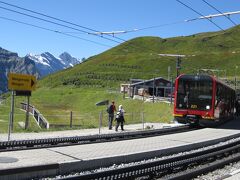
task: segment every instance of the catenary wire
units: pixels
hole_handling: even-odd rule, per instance
[[[0,8],[5,10],[19,14],[30,17],[36,19],[47,22],[53,24],[67,28],[78,31],[88,33],[87,31],[82,30],[72,27],[65,25],[55,22],[48,20],[38,17],[31,15],[21,12],[7,8],[0,6]],[[116,43],[120,43],[120,42],[106,37],[95,35],[96,36],[101,37],[108,40]]]
[[[205,16],[204,15],[197,11],[192,8],[179,0],[175,0],[186,7],[196,13],[201,16]],[[208,18],[206,19],[209,21],[221,30],[224,31],[224,29],[223,29],[210,19]]]
[[[25,22],[12,19],[1,16],[0,15],[0,19],[2,19],[14,22],[21,24],[22,24],[33,27],[49,31],[54,32],[59,34],[63,34],[63,35],[79,39],[89,42],[103,46],[109,47],[113,47],[105,44],[90,40],[76,36],[66,33],[56,30],[51,29],[36,25],[28,23]]]
[[[0,8],[8,11],[23,15],[33,18],[44,21],[50,23],[64,27],[70,28],[71,29],[76,30],[80,32],[88,33],[88,32],[81,30],[75,28],[60,24],[60,23],[55,22],[48,20],[38,17],[24,13],[14,10],[0,6]],[[137,48],[141,50],[146,50],[146,49],[140,46],[132,45],[133,44],[128,44],[128,46]],[[156,50],[154,50],[150,48],[147,48],[150,50],[154,52]],[[70,35],[70,34],[65,33],[65,35],[71,36]],[[113,41],[119,43],[121,43],[113,40],[112,40]],[[128,41],[124,40],[122,41],[126,42]],[[149,27],[147,28],[151,28],[153,27]],[[54,31],[53,29],[52,31]],[[58,32],[60,32],[59,30]],[[78,36],[77,38],[79,38]],[[62,33],[63,35],[63,32]]]
[[[95,32],[100,32],[96,30],[94,30],[94,29],[79,25],[75,23],[74,23],[64,20],[54,17],[41,13],[28,9],[15,5],[1,1],[0,2],[0,3],[13,7],[30,12],[36,14],[49,18],[66,23],[79,27]],[[137,29],[137,31],[138,31],[154,28],[161,27],[174,24],[182,23],[184,22],[176,22],[167,24],[153,26]],[[116,37],[109,34],[103,34],[91,33],[84,31],[82,31],[82,32],[93,35],[99,36],[103,38],[104,38],[103,35],[111,36],[112,37],[116,39],[120,40],[124,42],[126,42],[126,40],[121,38]],[[214,24],[219,28],[224,31],[224,30],[212,21],[208,19],[210,22]],[[108,40],[110,39],[108,38],[107,38]],[[121,43],[119,42],[118,42],[116,43]],[[201,13],[199,13],[197,12],[199,14]],[[131,32],[130,30],[129,32]],[[194,11],[196,12],[195,10]]]
[[[83,26],[75,23],[71,22],[61,19],[51,16],[50,16],[46,14],[41,13],[25,8],[15,5],[1,1],[0,2],[0,3],[13,7],[23,10],[36,14],[52,19],[62,22],[72,25],[85,29],[95,32],[99,32],[98,30],[94,30],[94,29]],[[82,31],[83,32],[91,35],[95,35],[102,38],[110,40],[108,39],[110,38],[106,38],[102,36],[100,36],[96,34],[90,33],[92,32]],[[121,38],[115,37],[113,38],[120,40],[124,42],[125,42],[127,41]],[[114,37],[110,35],[109,35],[107,36]],[[119,41],[118,43],[120,43]]]
[[[0,1],[0,3],[13,7],[30,12],[36,14],[49,18],[62,22],[79,27],[92,31],[96,33],[96,32],[100,32],[97,30],[93,30],[95,29],[90,28],[71,22],[61,19],[41,13],[25,8],[12,4],[2,1]],[[137,31],[139,31],[149,29],[161,27],[171,25],[181,23],[185,23],[178,21],[180,22],[175,22],[167,24],[153,26],[142,28],[137,29]],[[120,40],[124,42],[126,42],[126,40],[118,37],[107,34],[103,34],[114,38],[116,38],[114,39]],[[90,33],[88,32],[83,32],[85,33],[93,35],[95,35],[99,36],[99,34]],[[130,31],[128,32],[132,32],[134,31]],[[102,37],[102,33],[100,36]],[[118,43],[120,43],[119,41]]]
[[[23,15],[29,17],[43,21],[57,25],[67,28],[81,32],[88,33],[88,32],[78,29],[76,29],[76,28],[65,25],[55,22],[48,20],[38,17],[28,14],[14,10],[4,7],[0,6],[0,9],[2,9],[12,12]],[[127,45],[130,46],[143,50],[143,48],[142,47],[130,44]],[[113,40],[114,39],[111,39],[104,37],[102,38],[107,39],[117,43],[120,44],[121,42]],[[126,42],[128,41],[124,40],[122,41]],[[153,49],[148,48],[151,50]],[[99,35],[94,35],[97,36]]]
[[[140,29],[136,28],[137,30],[135,31],[140,31],[150,29],[162,27],[172,25],[183,23],[185,23],[185,21],[178,21],[176,22],[168,23],[160,25],[156,25],[147,27],[139,28]]]
[[[33,13],[40,15],[56,20],[66,23],[83,28],[96,32],[96,30],[95,30],[70,22],[57,18],[41,13],[24,8],[11,4],[1,1],[0,2],[0,3],[11,6],[17,8]],[[47,20],[30,15],[16,11],[5,8],[0,6],[0,8],[11,11],[17,13],[23,14],[23,15],[27,16],[48,22],[62,26],[70,28],[81,32],[94,35],[99,36],[98,34],[91,33],[81,30],[77,29],[57,23]],[[148,29],[161,27],[174,24],[183,23],[182,21],[180,22],[181,21],[167,24],[153,26],[137,29],[140,30],[144,30]],[[180,1],[176,0],[185,6],[189,8],[202,16],[204,16],[200,13],[199,13],[191,8]],[[224,31],[224,30],[212,21],[209,18],[208,20],[219,28]],[[57,32],[63,34],[64,34],[68,36],[72,36],[70,34],[58,31]],[[123,41],[126,42],[126,40],[112,36],[115,38]],[[129,46],[137,47],[139,46],[129,44]],[[115,41],[111,39],[111,41],[113,41],[119,43],[121,43],[116,41]],[[84,38],[77,37],[77,38],[82,39]],[[51,31],[55,32],[57,31],[52,30]],[[105,38],[101,35],[100,37],[101,37]],[[153,49],[148,48],[151,50]],[[110,36],[112,37],[111,34]],[[109,40],[108,37],[107,39]],[[89,41],[91,40],[86,40]],[[99,44],[101,43],[96,43]],[[103,45],[106,46],[108,45]],[[74,37],[73,35],[72,37]],[[108,47],[110,47],[109,45]]]
[[[70,22],[64,20],[51,16],[41,13],[25,8],[12,4],[1,1],[0,2],[0,3],[10,6],[23,10],[36,14],[49,18],[59,21],[69,24],[83,28],[88,30],[96,32],[94,31],[97,31],[90,28],[83,26]]]
[[[202,1],[215,10],[221,14],[222,14],[231,22],[235,25],[238,25],[228,16],[223,14],[223,12],[222,12],[208,2],[204,0],[202,0]]]

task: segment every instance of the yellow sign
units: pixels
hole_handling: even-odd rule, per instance
[[[36,77],[32,75],[21,74],[9,73],[8,76],[9,76],[8,81],[8,89],[13,90],[19,90],[30,91],[35,90],[36,86]]]

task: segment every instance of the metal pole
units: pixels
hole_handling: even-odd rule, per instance
[[[154,102],[154,97],[155,89],[154,91],[155,87],[155,78],[154,76],[153,85],[153,104]]]
[[[179,73],[180,65],[180,57],[178,55],[177,59],[176,64],[177,78],[178,77],[180,72]]]
[[[99,115],[99,134],[101,134],[101,130],[102,122],[103,111],[101,111]]]
[[[12,116],[11,123],[11,132],[13,132],[14,116],[14,112],[15,100],[15,94],[13,90],[12,93],[12,108],[11,106],[12,110],[11,108],[12,114],[12,115],[11,118]]]
[[[168,66],[168,80],[170,80],[171,67],[172,66]]]
[[[235,91],[236,89],[236,74],[235,76]]]
[[[171,77],[171,92],[170,101],[172,105],[172,99],[173,87],[173,77]]]
[[[144,102],[145,90],[145,81],[144,79],[143,86],[143,95],[142,93],[143,100]]]
[[[29,126],[29,106],[30,96],[27,96],[27,102],[26,113],[26,117],[25,128],[26,130]]]
[[[13,121],[14,115],[13,117],[14,113],[14,91],[12,91],[11,104],[11,111],[9,117],[9,121],[8,136],[8,141],[10,141],[10,135],[12,131],[13,133]]]
[[[142,119],[143,131],[144,129],[144,112],[142,112]]]
[[[238,67],[239,66],[235,66],[235,91],[237,88],[237,84],[236,71]]]
[[[72,128],[72,110],[70,113],[70,128]]]

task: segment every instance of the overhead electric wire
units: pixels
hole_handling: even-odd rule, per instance
[[[80,25],[79,25],[75,23],[71,22],[61,19],[51,16],[41,13],[25,8],[12,4],[1,1],[0,2],[0,3],[10,6],[23,10],[36,14],[52,19],[65,23],[79,27],[85,29],[95,32],[100,32],[97,30],[93,30],[95,29],[90,28]],[[82,32],[93,35],[106,39],[110,40],[110,39],[103,36],[99,36],[98,34],[94,34],[90,32],[84,31],[82,31]],[[113,38],[126,42],[126,40],[116,37]],[[107,36],[114,37],[110,35],[109,35]],[[119,41],[118,43],[120,43]]]
[[[29,17],[40,20],[46,22],[61,26],[67,28],[81,32],[83,32],[88,33],[88,32],[78,29],[76,29],[76,28],[65,25],[55,22],[48,20],[38,17],[28,14],[14,10],[4,7],[0,6],[0,9],[2,9],[12,12],[23,15]],[[120,44],[121,42],[113,40],[114,39],[111,39],[104,37],[102,38],[107,39],[117,43]],[[137,48],[141,48],[142,51],[143,49],[143,48],[139,46],[128,44],[128,46],[131,46]],[[62,33],[63,34],[70,36],[71,36],[71,35],[70,34]],[[80,39],[80,37],[76,36],[75,37],[76,37]],[[100,44],[96,42],[95,42],[95,44]],[[124,42],[127,42],[125,39]],[[100,35],[96,35],[94,36],[98,36]],[[53,30],[52,30],[50,31],[55,31]],[[74,36],[72,35],[72,36],[73,38]],[[59,30],[58,32],[60,32]],[[105,44],[104,46],[106,46]],[[112,47],[111,45],[110,47]],[[90,40],[89,41],[90,43]]]
[[[73,27],[65,25],[55,22],[38,17],[28,14],[24,13],[14,10],[10,9],[0,6],[0,8],[16,13],[20,14],[33,18],[40,20],[57,25],[74,30],[78,31],[79,32],[93,35],[112,41],[116,43],[121,43],[121,42],[110,39],[102,35],[104,35],[109,36],[122,41],[124,42],[128,42],[126,40],[110,35],[110,33],[99,33],[99,31],[83,26],[64,20],[54,17],[41,13],[28,9],[15,5],[1,1],[0,2],[0,3],[16,8],[33,13],[39,15],[56,20],[61,22],[64,23],[70,24],[70,25],[78,27],[91,31],[93,32],[84,31],[86,30],[77,29]],[[65,32],[61,31],[57,31],[42,27],[33,25],[28,23],[21,22],[23,24],[29,25],[35,27],[36,27],[54,32],[63,34],[69,36],[95,43],[96,44],[98,44],[110,47],[112,46],[110,46],[93,41],[78,37],[78,36],[71,35]],[[176,24],[183,23],[182,21],[180,22],[181,21],[167,24],[153,26],[142,28],[137,29],[137,31],[145,30],[148,29],[161,27]],[[192,8],[185,4],[179,0],[175,0],[177,1],[193,11],[198,14],[204,17],[203,15]],[[208,20],[220,29],[224,31],[223,29],[211,20],[207,18]],[[130,46],[139,48],[140,46],[133,45],[131,44],[127,44]],[[154,50],[149,48],[149,50]],[[141,49],[143,49],[142,46]],[[19,22],[20,24],[20,21],[18,21]],[[133,31],[128,31],[131,32]]]
[[[0,6],[0,9],[2,9],[12,12],[23,15],[29,17],[43,21],[57,25],[67,28],[81,32],[88,33],[89,33],[89,32],[82,30],[72,27],[62,24],[55,22],[45,19],[38,17],[28,14],[21,12],[15,10]],[[105,39],[107,39],[114,42],[119,44],[123,42],[121,42],[111,39],[109,39],[109,38],[97,35],[94,35],[100,37],[101,37]],[[140,46],[139,46],[128,44],[130,46],[140,48]],[[120,38],[116,38],[121,40],[123,40],[121,41],[127,42],[127,41]],[[142,50],[144,49],[142,48],[141,48]]]
[[[25,22],[12,19],[1,16],[0,15],[0,19],[2,19],[18,23],[26,25],[37,28],[53,32],[65,35],[66,36],[72,37],[86,41],[97,44],[102,46],[111,47],[113,47],[105,44],[90,40],[76,36],[66,33],[56,30],[51,29],[36,25],[28,23]]]
[[[5,10],[19,14],[30,17],[36,19],[50,23],[61,26],[67,28],[78,31],[88,33],[87,31],[82,30],[72,27],[65,25],[55,22],[48,20],[38,17],[28,14],[14,10],[4,7],[0,6],[0,8]],[[120,43],[121,42],[111,39],[110,39],[106,37],[95,35],[96,36],[101,37],[108,40],[112,41],[116,43]]]
[[[187,22],[185,21],[178,21],[176,22],[168,23],[164,24],[151,26],[140,28],[136,28],[129,30],[121,30],[115,31],[103,32],[97,31],[99,32],[95,32],[92,34],[119,34],[128,33],[140,31],[150,29],[162,27],[172,25],[183,23]]]
[[[196,13],[201,16],[205,16],[204,15],[197,11],[192,8],[179,0],[175,0],[186,7]],[[223,29],[210,19],[208,18],[206,19],[209,21],[217,27],[223,31],[225,30]]]
[[[96,31],[92,29],[87,27],[83,26],[70,22],[57,18],[41,13],[28,9],[12,4],[1,1],[0,2],[0,3],[10,6],[23,10],[36,14],[47,17],[48,18],[49,18],[59,21],[69,24],[83,28],[89,30],[94,31]]]
[[[176,21],[178,22],[169,23],[160,25],[156,25],[147,27],[140,28],[136,28],[137,30],[135,31],[142,31],[143,30],[157,28],[166,26],[173,25],[183,23],[185,23],[185,21]]]
[[[221,14],[222,14],[231,22],[235,25],[237,25],[231,18],[223,13],[215,7],[206,1],[204,0],[202,0],[202,1],[215,10]]]
[[[197,20],[206,19],[214,18],[224,16],[226,15],[227,16],[238,14],[240,14],[240,11],[235,11],[233,12],[225,12],[221,14],[212,14],[214,15],[201,16],[197,18],[185,20],[187,22],[193,21]]]

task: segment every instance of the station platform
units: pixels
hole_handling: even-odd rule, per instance
[[[53,131],[34,133],[11,133],[10,138],[10,140],[22,140],[37,139],[54,138],[61,137],[80,136],[92,135],[101,134],[121,133],[122,133],[120,126],[118,129],[118,132],[115,131],[115,127],[113,126],[112,130],[109,130],[108,127],[95,128],[89,129],[70,130],[60,131]],[[124,132],[139,131],[145,129],[155,129],[168,128],[172,127],[181,126],[181,124],[175,123],[170,124],[164,123],[144,123],[144,125],[142,124],[136,124],[124,125]],[[0,141],[7,141],[8,139],[8,134],[4,133],[0,133]]]
[[[92,168],[99,168],[105,166],[110,166],[123,163],[127,163],[137,161],[141,159],[147,159],[157,157],[162,157],[168,153],[175,152],[176,148],[181,151],[181,148],[188,146],[193,149],[201,147],[204,141],[213,140],[236,134],[239,134],[240,122],[234,121],[224,127],[216,128],[205,128],[189,132],[145,138],[102,143],[88,144],[60,147],[39,149],[4,152],[0,153],[0,179],[24,179],[39,178],[43,176],[53,176],[57,174],[64,174],[76,171],[83,171]],[[106,132],[111,133],[116,133],[115,131],[106,129]],[[51,132],[49,136],[53,137],[55,133]],[[125,129],[130,131],[132,129],[126,126]],[[47,136],[40,133],[42,138]],[[68,132],[72,135],[74,132]],[[142,127],[135,128],[135,130]],[[61,135],[56,133],[59,137]]]

